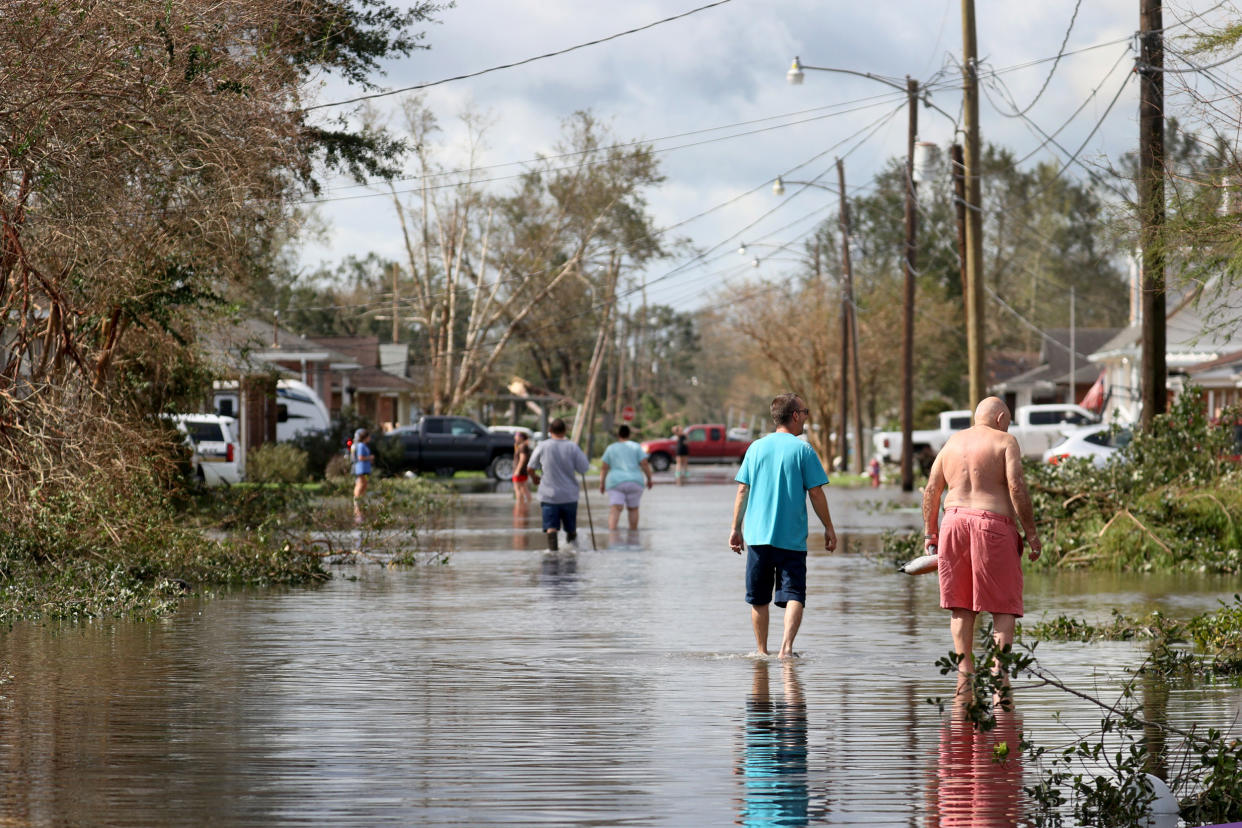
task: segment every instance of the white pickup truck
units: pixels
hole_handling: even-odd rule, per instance
[[[1046,450],[1062,439],[1064,432],[1081,426],[1099,422],[1095,415],[1079,406],[1071,404],[1039,404],[1019,407],[1015,413],[1009,431],[1017,440],[1024,456],[1041,457]],[[971,425],[972,413],[966,410],[952,410],[939,413],[939,428],[931,430],[917,430],[912,433],[912,443],[915,459],[926,474],[935,456],[954,433]],[[883,462],[900,463],[903,436],[898,432],[877,432],[872,439],[875,453]]]
[[[915,459],[925,470],[929,469],[936,455],[952,434],[971,425],[972,412],[968,410],[950,410],[938,414],[939,428],[912,431],[911,440]],[[902,431],[878,432],[872,436],[875,454],[884,462],[900,463],[902,451]]]
[[[1038,404],[1018,407],[1008,433],[1016,437],[1023,455],[1027,457],[1042,458],[1044,452],[1063,439],[1066,432],[1099,422],[1098,416],[1075,404]]]

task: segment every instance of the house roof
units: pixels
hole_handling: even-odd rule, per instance
[[[1050,389],[1071,383],[1070,370],[1070,329],[1051,329],[1046,331],[1041,350],[1039,364],[1027,371],[996,384],[995,391],[1012,391],[1019,387],[1029,387]],[[1113,328],[1078,328],[1073,331],[1074,347],[1076,354],[1073,383],[1078,384],[1094,381],[1100,370],[1098,366],[1088,361],[1088,357],[1116,336],[1121,329]]]
[[[353,388],[355,393],[395,393],[416,392],[421,389],[418,384],[403,377],[372,367],[363,367],[350,373],[346,380],[347,384]]]
[[[1182,368],[1214,360],[1222,354],[1237,350],[1242,330],[1242,287],[1232,285],[1219,277],[1213,277],[1206,282],[1197,284],[1174,300],[1171,293],[1169,308],[1166,314],[1166,360],[1170,367]],[[1137,357],[1141,346],[1141,325],[1132,325],[1123,329],[1091,355],[1091,359],[1098,362],[1115,356]]]
[[[364,368],[379,368],[379,338],[375,336],[314,336],[313,341],[347,355]]]
[[[248,317],[229,323],[223,323],[204,333],[201,341],[208,358],[224,372],[243,374],[270,370],[273,363],[284,361],[324,362],[342,370],[359,367],[350,357],[323,344],[301,336],[287,329],[259,319]]]

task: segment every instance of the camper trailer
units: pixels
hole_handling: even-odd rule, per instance
[[[277,381],[277,415],[276,442],[289,441],[302,434],[327,430],[331,424],[328,410],[314,390],[304,382],[292,379],[282,379]],[[214,406],[217,414],[230,417],[240,417],[237,383],[216,382],[214,393]]]

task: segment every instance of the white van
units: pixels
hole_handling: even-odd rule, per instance
[[[277,415],[276,442],[287,442],[302,434],[327,430],[331,425],[328,409],[312,387],[302,381],[291,379],[282,379],[277,382]],[[239,409],[237,383],[216,382],[213,403],[218,415],[229,417],[237,417]]]
[[[238,449],[233,418],[212,414],[179,414],[167,416],[185,438],[186,445],[191,449],[193,474],[205,485],[215,486],[241,482],[242,475],[238,462]]]

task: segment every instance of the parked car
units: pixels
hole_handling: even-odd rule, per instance
[[[685,432],[689,452],[688,459],[692,463],[740,462],[752,441],[748,438],[739,439],[727,434],[724,424],[698,424],[686,427]],[[644,441],[641,445],[643,450],[649,457],[652,470],[665,471],[670,467],[676,455],[677,441],[675,437]]]
[[[1020,406],[1015,413],[1008,432],[1017,438],[1023,457],[1041,457],[1055,444],[1060,442],[1065,434],[1079,427],[1098,424],[1100,419],[1091,412],[1077,405],[1056,403]]]
[[[1067,459],[1089,457],[1095,466],[1102,467],[1115,458],[1120,449],[1127,445],[1133,437],[1129,428],[1119,428],[1106,424],[1097,424],[1076,429],[1066,435],[1064,440],[1046,451],[1043,456],[1043,460],[1055,465]]]
[[[242,471],[237,461],[238,454],[233,418],[210,414],[178,414],[167,417],[184,437],[185,443],[192,453],[192,473],[203,485],[214,486],[238,483],[242,478]]]
[[[513,438],[511,432],[491,432],[473,420],[461,416],[427,415],[411,426],[399,427],[382,436],[383,445],[376,452],[391,472],[416,472],[431,471],[443,476],[450,476],[459,470],[484,470],[491,477],[501,480],[511,478],[513,470]],[[399,445],[400,451],[387,450],[394,442]]]

